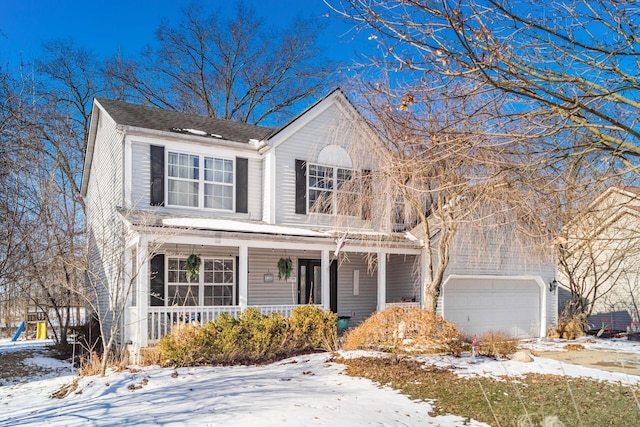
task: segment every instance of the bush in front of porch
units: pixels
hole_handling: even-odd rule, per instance
[[[301,306],[294,309],[290,319],[285,319],[279,312],[267,316],[262,314],[256,309],[246,309],[237,320],[228,314],[221,315],[214,321],[201,326],[192,323],[177,325],[173,329],[171,334],[162,338],[158,344],[161,364],[165,366],[188,366],[218,364],[240,364],[263,363],[318,349],[332,350],[336,340],[336,318],[335,314],[315,306]]]
[[[363,349],[368,350],[378,350],[399,353],[445,353],[459,356],[462,352],[470,349],[469,345],[464,342],[462,335],[453,324],[427,310],[416,308],[389,308],[371,316],[356,328],[348,332],[343,339],[342,346],[345,350]]]

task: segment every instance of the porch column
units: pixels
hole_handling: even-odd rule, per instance
[[[150,262],[149,245],[147,239],[144,235],[140,237],[136,254],[137,258],[135,264],[139,271],[133,271],[132,274],[137,274],[134,285],[136,294],[138,325],[138,343],[133,343],[137,350],[148,346],[148,311],[149,305],[150,283],[149,260]]]
[[[239,246],[239,258],[238,277],[239,281],[238,285],[239,299],[239,305],[241,310],[245,310],[248,306],[248,246],[244,245]]]
[[[420,281],[420,306],[423,310],[425,308],[424,304],[425,304],[425,294],[428,284],[428,264],[427,249],[423,247],[421,253],[421,258]]]
[[[326,249],[321,251],[321,284],[322,306],[323,308],[328,309],[330,308],[330,251]]]
[[[377,311],[383,311],[386,307],[386,251],[382,250],[377,253]]]

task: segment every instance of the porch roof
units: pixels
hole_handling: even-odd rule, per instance
[[[387,233],[360,229],[356,230],[350,229],[299,227],[268,224],[262,221],[255,221],[171,214],[166,212],[126,209],[120,208],[119,212],[125,220],[133,226],[151,227],[165,229],[197,230],[236,233],[247,235],[302,238],[313,238],[330,240],[339,239],[344,239],[366,241],[379,241],[406,245],[417,248],[421,246],[421,241],[409,232],[399,233]]]

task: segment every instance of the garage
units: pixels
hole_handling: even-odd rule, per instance
[[[523,337],[540,336],[541,317],[541,289],[535,278],[531,277],[524,278],[514,277],[456,277],[450,276],[443,286],[443,317],[452,322],[465,334],[481,334],[489,330],[502,331],[515,337]]]

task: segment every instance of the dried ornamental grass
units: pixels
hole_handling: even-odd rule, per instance
[[[479,348],[478,353],[481,355],[494,358],[505,358],[517,351],[519,340],[501,331],[489,331],[480,336],[479,341]]]
[[[570,317],[563,316],[559,318],[556,327],[548,329],[547,337],[552,338],[559,338],[572,340],[586,335],[585,331],[587,327],[586,316],[580,314]]]

